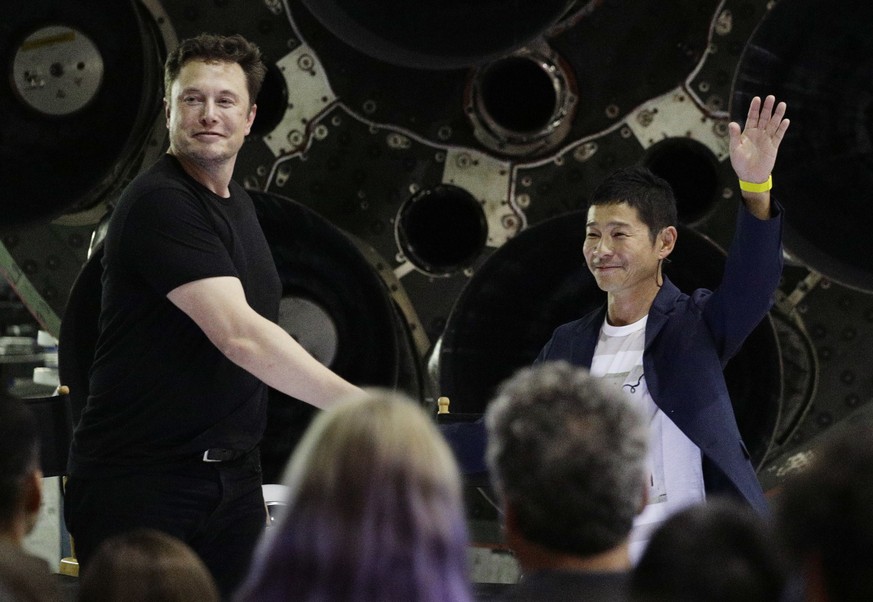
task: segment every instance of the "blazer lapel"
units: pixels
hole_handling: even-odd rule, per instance
[[[587,316],[579,321],[574,329],[574,340],[577,342],[572,346],[571,351],[570,364],[590,367],[592,362],[595,348],[599,337],[600,327],[605,318],[607,308],[605,303],[601,308],[591,313]]]
[[[666,323],[669,316],[674,310],[676,301],[682,294],[680,290],[665,276],[663,285],[657,294],[649,311],[646,327],[645,344],[645,348],[648,349],[655,338]]]

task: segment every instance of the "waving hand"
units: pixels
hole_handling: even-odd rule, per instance
[[[775,164],[778,148],[791,121],[784,117],[787,107],[785,102],[776,103],[774,96],[768,95],[763,102],[757,96],[752,99],[745,125],[742,129],[738,123],[732,121],[729,125],[731,163],[739,179],[747,182],[758,183],[765,182],[770,176]]]

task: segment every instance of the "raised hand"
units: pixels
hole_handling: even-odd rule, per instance
[[[775,164],[778,148],[790,123],[789,119],[784,118],[787,106],[785,102],[776,103],[774,96],[769,95],[762,101],[757,95],[751,101],[745,126],[741,129],[740,125],[734,121],[729,124],[730,146],[730,159],[734,170],[740,180],[756,183],[765,182],[771,174]]]

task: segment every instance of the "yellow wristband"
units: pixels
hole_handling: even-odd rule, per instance
[[[761,183],[755,183],[739,180],[739,185],[740,189],[747,192],[760,193],[769,191],[773,187],[771,174],[766,181]]]

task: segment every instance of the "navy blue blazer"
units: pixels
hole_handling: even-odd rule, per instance
[[[768,505],[739,431],[723,373],[724,366],[771,308],[782,270],[782,209],[774,203],[774,217],[768,220],[758,220],[742,206],[738,213],[736,230],[729,251],[721,284],[716,290],[697,289],[690,296],[682,292],[666,278],[649,311],[643,358],[644,375],[654,402],[702,451],[705,486],[708,495],[727,493],[738,495],[759,511],[766,514]],[[605,305],[578,320],[559,326],[535,361],[565,360],[575,365],[590,367],[606,309]]]

